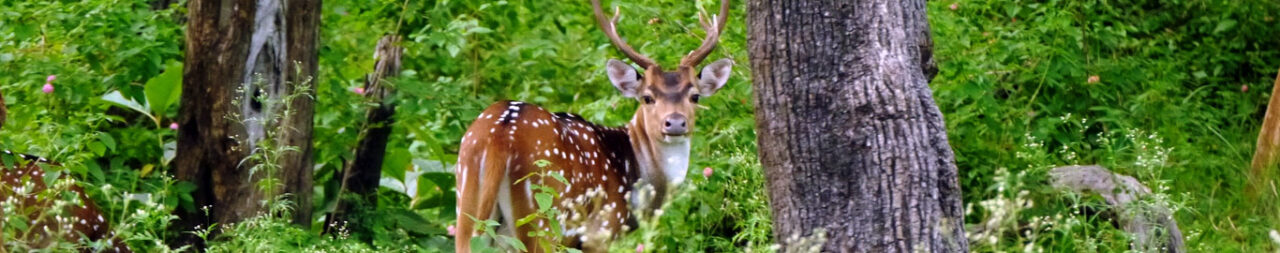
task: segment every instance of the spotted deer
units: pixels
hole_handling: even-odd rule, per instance
[[[607,78],[623,96],[636,99],[640,104],[629,123],[621,127],[608,127],[595,124],[573,114],[553,113],[535,105],[517,101],[502,101],[491,105],[480,114],[462,138],[456,170],[458,210],[456,248],[457,252],[469,252],[476,221],[496,218],[501,223],[500,232],[517,238],[532,252],[544,249],[527,232],[551,229],[544,218],[556,218],[562,225],[560,244],[593,252],[605,251],[610,241],[620,232],[625,232],[634,212],[649,212],[661,205],[667,191],[682,183],[687,172],[697,104],[700,98],[712,95],[727,82],[733,62],[726,58],[704,66],[700,72],[694,70],[715,48],[728,16],[729,0],[721,0],[719,16],[701,20],[706,34],[701,46],[684,57],[674,71],[666,71],[654,61],[631,48],[616,32],[617,10],[611,19],[603,13],[598,0],[592,0],[595,18],[613,45],[641,68],[637,69],[619,60],[609,60],[605,66]],[[559,195],[553,205],[562,212],[561,216],[537,218],[518,227],[514,222],[538,211],[531,184],[543,184]],[[643,189],[651,189],[651,197],[631,196]],[[559,174],[568,182],[562,182],[543,175]],[[538,164],[541,159],[550,163]]]
[[[7,226],[25,226],[15,238],[7,238],[23,241],[19,243],[5,242],[5,238],[0,238],[0,252],[27,247],[31,250],[48,247],[56,240],[77,243],[83,242],[82,240],[102,242],[96,247],[82,245],[76,246],[83,252],[131,252],[131,249],[116,236],[100,210],[81,188],[63,174],[53,181],[59,184],[51,189],[45,182],[45,167],[59,165],[43,158],[3,150],[0,156],[0,231]],[[50,215],[49,209],[57,207],[56,202],[59,198],[70,201],[57,215]],[[0,127],[3,123],[7,112],[0,94]],[[25,214],[22,219],[15,219],[10,215]],[[21,221],[27,224],[6,224],[12,221]],[[64,191],[53,191],[58,188]]]

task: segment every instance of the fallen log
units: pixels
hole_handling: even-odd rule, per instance
[[[1052,169],[1049,173],[1055,187],[1066,188],[1082,194],[1093,193],[1099,194],[1115,210],[1117,221],[1124,230],[1133,236],[1132,249],[1141,252],[1185,252],[1184,242],[1181,234],[1169,208],[1164,206],[1142,205],[1130,204],[1151,193],[1150,189],[1146,187],[1133,177],[1114,173],[1100,166],[1094,165],[1084,166],[1065,166]]]

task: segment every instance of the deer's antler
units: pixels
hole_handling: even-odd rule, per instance
[[[711,17],[714,19],[713,23],[708,23],[705,14],[699,13],[699,19],[700,23],[706,32],[706,36],[703,41],[701,46],[686,56],[681,61],[680,66],[685,67],[694,67],[704,60],[717,45],[719,37],[725,26],[729,12],[729,0],[722,0],[721,3],[719,15]]]
[[[637,64],[646,69],[658,65],[654,61],[636,51],[625,42],[618,34],[616,30],[616,22],[618,18],[620,10],[615,8],[615,15],[611,18],[607,17],[603,11],[598,0],[592,0],[591,2],[595,13],[595,17],[603,31],[610,40],[612,44],[625,54],[633,61]]]

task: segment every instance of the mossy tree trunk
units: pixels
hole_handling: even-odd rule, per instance
[[[789,238],[816,238],[823,243],[823,251],[894,252],[964,252],[968,249],[963,227],[963,212],[954,156],[947,139],[943,117],[933,99],[928,83],[937,70],[932,57],[932,45],[923,0],[788,1],[750,0],[748,6],[748,45],[752,70],[760,158],[765,170],[773,212],[775,239],[788,248],[807,243]]]
[[[188,232],[217,223],[223,226],[264,213],[263,201],[288,192],[294,205],[294,222],[309,225],[311,218],[311,139],[314,90],[309,88],[316,72],[316,49],[320,6],[318,0],[214,0],[193,0],[187,3],[189,16],[186,40],[186,51],[176,156],[173,162],[177,179],[194,184],[193,205],[175,211],[180,219],[173,226],[181,236],[172,243],[203,248],[203,243]],[[264,152],[259,148],[279,150],[275,158],[265,159],[278,167],[253,171],[258,161],[245,159],[256,152]],[[260,187],[259,181],[268,176],[277,179],[281,187]],[[289,99],[283,99],[291,94],[298,94]]]

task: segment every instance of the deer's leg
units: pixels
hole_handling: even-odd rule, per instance
[[[532,176],[522,181],[521,182],[510,185],[513,203],[528,203],[525,205],[511,205],[512,213],[511,225],[514,226],[517,220],[533,215],[537,214],[536,202],[532,197],[533,193],[531,187],[536,181],[530,182],[540,177],[536,176]],[[529,252],[543,252],[542,244],[538,242],[538,238],[529,236],[529,232],[533,231],[546,230],[546,220],[540,217],[521,226],[515,227],[515,235],[524,245]]]
[[[460,172],[459,182],[464,183],[459,190],[460,194],[458,224],[456,235],[455,251],[460,252],[470,252],[470,240],[475,230],[475,222],[489,219],[490,215],[494,212],[499,190],[503,188],[501,183],[507,174],[507,168],[508,156],[505,151],[497,148],[491,148],[495,145],[485,145],[478,159],[465,167],[460,167]],[[459,156],[463,157],[475,157],[473,156]]]
[[[480,168],[482,161],[478,158],[472,158],[474,154],[475,148],[468,149],[464,146],[459,157],[461,157],[458,164],[456,173],[458,201],[457,206],[457,224],[455,230],[455,252],[470,252],[470,240],[473,236],[475,230],[473,217],[478,219],[477,210],[478,204],[480,176]]]

